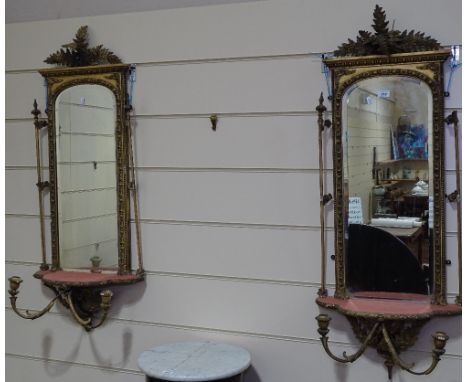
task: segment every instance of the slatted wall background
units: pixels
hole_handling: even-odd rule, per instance
[[[369,29],[374,2],[367,0],[349,2],[270,1],[87,18],[9,24],[6,29],[6,275],[17,274],[24,279],[19,297],[20,308],[41,309],[53,295],[32,277],[40,262],[39,222],[35,181],[34,133],[30,111],[35,97],[43,110],[45,90],[37,69],[45,66],[41,60],[72,38],[79,25],[89,25],[92,43],[103,43],[129,63],[137,63],[137,79],[134,93],[137,168],[141,206],[144,265],[148,272],[146,283],[119,290],[107,325],[88,334],[74,323],[61,306],[37,321],[22,320],[6,307],[7,381],[89,381],[139,382],[144,380],[136,364],[139,352],[165,342],[208,339],[241,345],[251,351],[253,363],[245,382],[386,381],[386,372],[380,358],[371,350],[352,366],[338,365],[326,356],[317,337],[315,318],[319,311],[314,301],[320,281],[319,254],[318,146],[315,108],[319,94],[326,89],[317,52],[330,51],[364,27]],[[425,31],[447,45],[461,42],[461,1],[387,0],[380,2],[399,29],[412,28]],[[415,347],[403,356],[423,368],[429,363],[432,331],[443,329],[451,336],[443,362],[425,381],[461,381],[461,319],[435,319],[424,328]],[[451,205],[447,209],[447,249],[450,260],[448,290],[452,299],[457,292],[456,263],[456,215]],[[331,338],[334,352],[355,350],[357,343],[345,318],[333,314]],[[446,111],[461,110],[461,71],[456,72]],[[447,189],[451,192],[455,185],[452,132],[447,135]],[[417,381],[417,377],[396,372],[395,382]],[[208,115],[219,113],[218,131],[212,132]],[[329,288],[333,291],[334,270],[331,259],[327,269]],[[327,233],[328,253],[332,254],[333,230]],[[326,166],[331,169],[330,138]],[[331,192],[332,174],[328,170],[327,185]],[[334,221],[329,210],[327,220],[329,227]]]
[[[394,119],[393,115],[399,113],[395,108],[395,102],[380,98],[366,89],[356,88],[352,94],[348,93],[348,105],[346,111],[346,117],[343,115],[347,130],[347,155],[348,160],[344,167],[344,177],[348,179],[349,196],[361,197],[363,224],[370,223],[372,207],[372,188],[376,182],[373,178],[374,149],[377,162],[391,159],[391,147],[390,134]],[[363,97],[370,97],[370,104],[362,104]]]

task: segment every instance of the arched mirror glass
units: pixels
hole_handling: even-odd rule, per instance
[[[57,197],[58,201],[57,212],[60,262],[63,269],[88,269],[92,267],[91,259],[98,260],[102,270],[118,270],[118,216],[117,189],[116,140],[115,132],[116,126],[116,103],[114,93],[105,86],[90,84],[68,87],[58,95],[55,106],[56,120],[55,140],[57,160]]]
[[[393,292],[397,292],[399,297],[422,298],[430,294],[432,289],[432,229],[433,213],[431,200],[433,195],[432,112],[432,91],[422,80],[407,76],[377,76],[356,82],[345,91],[342,104],[343,188],[345,215],[344,223],[346,282],[347,291],[357,297],[394,297]]]

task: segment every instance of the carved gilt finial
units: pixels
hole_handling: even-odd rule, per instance
[[[34,99],[33,107],[33,111],[32,109],[31,114],[33,114],[35,122],[36,121],[38,120],[38,117],[41,113],[42,112],[38,109],[38,105],[36,99]]]
[[[407,53],[412,52],[437,50],[441,49],[441,45],[433,38],[424,34],[426,33],[405,30],[402,32],[398,30],[389,30],[385,11],[377,4],[373,13],[373,24],[374,34],[368,31],[359,31],[355,41],[349,38],[347,43],[343,43],[338,49],[334,51],[334,56],[356,56],[379,55],[389,55],[399,53]]]
[[[120,58],[116,56],[113,52],[101,45],[89,48],[88,35],[88,26],[81,26],[78,30],[72,42],[61,46],[66,49],[61,49],[50,55],[44,61],[45,63],[71,67],[106,64],[112,64],[121,63]]]
[[[316,108],[316,111],[320,113],[322,113],[326,111],[327,109],[323,104],[324,100],[323,93],[322,91],[319,98],[319,104]]]

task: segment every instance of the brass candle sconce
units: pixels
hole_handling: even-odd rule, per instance
[[[322,276],[317,305],[334,310],[346,317],[361,345],[353,355],[334,356],[328,345],[330,317],[323,313],[316,317],[321,342],[327,354],[339,363],[351,363],[360,358],[369,347],[373,347],[384,358],[390,380],[395,366],[415,375],[426,375],[433,372],[445,351],[448,335],[438,330],[433,336],[432,363],[421,371],[401,359],[400,354],[414,345],[421,329],[432,317],[461,315],[461,224],[458,137],[458,120],[456,112],[444,120],[443,64],[452,52],[442,48],[437,41],[421,32],[389,30],[385,14],[381,7],[376,6],[374,13],[374,34],[361,30],[357,39],[341,45],[334,53],[336,57],[323,59],[332,76],[333,195],[335,242],[335,292],[333,297],[326,291],[325,268],[326,260],[325,241],[322,234]],[[445,212],[444,123],[454,125],[457,181],[457,190],[451,195],[458,208],[458,249],[459,293],[454,304],[447,301],[446,281]],[[324,119],[326,108],[321,95],[317,106],[319,135],[321,228],[324,233],[323,210],[331,197],[324,194],[322,136],[330,122]]]
[[[37,181],[40,220],[42,257],[40,269],[33,275],[54,292],[55,296],[42,311],[34,313],[21,311],[16,305],[22,278],[15,276],[9,278],[11,308],[23,319],[37,319],[50,311],[57,301],[67,308],[76,322],[89,331],[102,325],[107,318],[114,293],[108,288],[114,285],[128,285],[143,281],[145,276],[142,259],[138,198],[134,164],[130,113],[132,108],[128,101],[127,84],[131,66],[122,63],[116,55],[101,45],[92,48],[88,46],[87,26],[79,29],[72,43],[64,45],[62,49],[49,56],[44,62],[60,65],[58,68],[44,69],[39,71],[47,81],[47,119],[39,119],[41,113],[35,99],[33,111],[36,141]],[[51,263],[47,262],[43,194],[47,188],[50,195],[51,235]],[[131,268],[130,255],[130,195],[132,196],[137,245],[138,267],[134,272]],[[42,176],[40,133],[45,127],[48,133],[49,181],[43,181]]]

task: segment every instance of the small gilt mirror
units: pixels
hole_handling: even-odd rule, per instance
[[[445,220],[444,130],[447,124],[459,128],[456,112],[444,120],[444,94],[443,65],[452,52],[442,48],[436,40],[419,32],[389,30],[385,12],[377,5],[374,12],[374,34],[361,30],[356,41],[349,40],[323,61],[332,74],[332,121],[325,120],[325,108],[322,95],[317,108],[320,142],[327,125],[332,127],[334,195],[324,195],[323,180],[321,184],[322,238],[324,233],[324,208],[333,196],[335,241],[335,294],[329,297],[325,285],[325,251],[322,243],[322,284],[317,302],[320,306],[338,311],[346,316],[363,346],[353,355],[334,356],[328,346],[329,316],[321,313],[317,318],[322,343],[326,351],[334,360],[345,363],[356,361],[370,345],[384,357],[390,380],[393,366],[397,366],[413,374],[428,374],[433,371],[443,354],[448,335],[438,331],[434,336],[433,361],[427,370],[416,371],[398,355],[414,344],[421,328],[431,317],[461,314],[461,288],[455,304],[447,302],[446,283]]]
[[[41,218],[42,250],[42,263],[39,271],[34,275],[55,292],[56,296],[44,310],[36,314],[24,313],[15,307],[21,279],[15,276],[10,278],[10,298],[13,309],[22,317],[28,319],[38,318],[50,310],[56,300],[62,302],[70,311],[74,319],[88,331],[99,326],[106,320],[113,292],[102,287],[135,283],[144,280],[140,239],[138,205],[133,156],[130,114],[132,108],[128,100],[127,83],[132,66],[121,63],[119,57],[100,45],[91,49],[88,45],[87,26],[79,28],[74,41],[48,57],[45,62],[60,67],[38,70],[47,82],[47,119],[41,119],[36,100],[33,111],[36,140],[39,205]],[[47,261],[45,246],[43,194],[47,189],[50,195],[51,235],[51,262]],[[48,129],[49,181],[42,181],[40,135],[42,128]],[[135,216],[138,266],[134,272],[131,267],[130,238],[130,215],[132,209]]]

